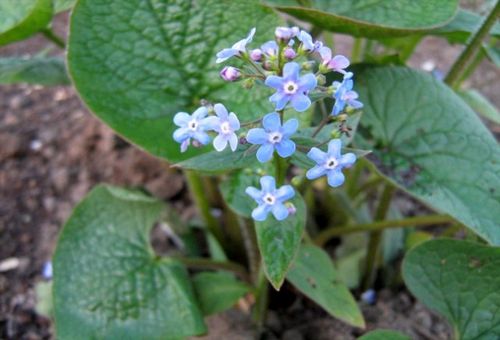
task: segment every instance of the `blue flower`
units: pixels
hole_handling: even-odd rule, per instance
[[[181,143],[181,152],[185,152],[190,144],[191,138],[203,145],[209,144],[210,138],[206,132],[210,127],[208,118],[205,118],[208,113],[207,107],[200,107],[191,115],[185,112],[178,112],[174,117],[174,122],[179,128],[173,132],[173,137],[176,142]]]
[[[332,52],[330,48],[323,46],[318,51],[322,59],[323,63],[328,69],[344,74],[346,74],[345,68],[347,68],[350,64],[349,60],[345,56],[341,55],[337,55],[332,57]]]
[[[277,56],[279,47],[275,40],[271,40],[273,41],[268,41],[262,45],[261,46],[261,50],[265,55],[269,57],[273,56]]]
[[[277,221],[281,221],[287,218],[289,214],[289,209],[285,206],[284,202],[294,197],[295,193],[291,185],[285,185],[276,190],[276,186],[275,179],[271,176],[264,176],[260,178],[261,190],[254,187],[247,187],[245,192],[258,203],[258,207],[252,211],[252,218],[257,221],[264,221],[269,213],[271,211]]]
[[[277,92],[270,97],[270,101],[274,102],[276,106],[276,110],[282,110],[286,105],[290,101],[293,108],[298,112],[302,112],[308,109],[311,104],[311,101],[307,95],[308,92],[316,87],[317,83],[316,77],[311,73],[305,75],[300,78],[300,66],[294,62],[289,62],[284,65],[283,73],[283,77],[276,76],[272,75],[267,77],[265,81],[266,85],[277,90]]]
[[[238,143],[238,138],[235,132],[240,129],[240,123],[237,117],[233,112],[229,113],[223,104],[218,103],[214,105],[214,109],[217,116],[212,116],[207,118],[209,127],[218,133],[213,142],[214,148],[219,152],[224,150],[229,142],[231,150],[234,151],[236,150]]]
[[[241,40],[237,42],[230,48],[228,48],[224,49],[216,54],[217,58],[216,63],[220,63],[234,56],[238,56],[245,52],[246,50],[246,45],[251,42],[256,31],[256,27],[252,28],[249,34],[246,38]]]
[[[308,33],[302,30],[301,30],[297,37],[300,42],[301,40],[302,44],[302,49],[309,52],[312,52],[319,49],[323,46],[323,43],[319,41],[313,42],[312,36]]]
[[[352,166],[356,160],[356,155],[353,153],[348,153],[341,155],[341,139],[332,139],[328,145],[328,151],[324,152],[314,146],[308,153],[307,156],[318,164],[307,171],[306,176],[309,180],[313,180],[322,176],[326,175],[328,179],[328,184],[333,187],[338,187],[344,183],[345,178],[341,170],[344,168],[348,168]]]
[[[352,73],[349,72],[345,74],[342,83],[336,81],[332,84],[336,89],[333,95],[335,102],[331,114],[335,116],[339,114],[347,106],[354,109],[358,109],[364,106],[358,99],[358,93],[352,90],[353,86]]]
[[[291,156],[295,151],[296,147],[294,142],[290,140],[291,135],[298,129],[298,119],[290,119],[281,126],[281,122],[279,114],[275,112],[265,115],[262,122],[263,128],[255,128],[248,131],[246,139],[249,143],[261,145],[256,155],[259,162],[264,163],[271,159],[275,148],[279,156],[285,158]]]
[[[296,27],[277,27],[275,31],[275,35],[276,39],[287,42],[288,41],[296,36],[299,32],[299,28],[295,26]]]

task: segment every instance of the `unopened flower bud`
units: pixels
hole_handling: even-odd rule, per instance
[[[238,80],[241,76],[241,74],[240,70],[234,67],[230,66],[226,66],[221,70],[220,74],[221,78],[225,80],[230,82]]]
[[[326,82],[326,77],[322,74],[320,74],[316,76],[318,86],[319,85],[324,85]]]
[[[291,27],[293,28],[285,27],[277,27],[275,31],[275,36],[277,40],[283,42],[287,42],[291,39],[295,37],[299,32],[299,31],[298,27]]]
[[[311,70],[314,63],[313,61],[310,61],[302,63],[302,69],[305,70]]]
[[[192,146],[196,148],[199,148],[203,146],[198,140],[194,139],[192,142]]]
[[[243,87],[246,89],[250,89],[254,86],[255,80],[252,78],[248,78],[243,81]]]
[[[261,60],[262,58],[263,53],[262,50],[258,49],[255,49],[250,52],[250,57],[253,61],[257,61],[257,62]]]
[[[288,48],[285,48],[284,52],[283,52],[286,59],[291,60],[295,58],[296,56],[296,52],[290,47],[286,47]]]
[[[301,184],[304,178],[303,176],[294,176],[291,181],[291,183],[292,185],[297,187],[298,186]]]
[[[266,70],[272,70],[273,66],[273,64],[269,61],[266,60],[262,65],[263,69]]]
[[[287,201],[286,206],[290,215],[294,215],[296,212],[297,211],[295,206],[292,203],[288,202]]]
[[[332,130],[331,134],[331,138],[333,139],[337,139],[341,137],[341,135],[340,131],[336,130]]]

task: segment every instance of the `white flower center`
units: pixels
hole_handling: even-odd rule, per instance
[[[273,205],[276,201],[276,197],[268,193],[268,194],[265,195],[263,199],[265,203],[269,205]]]
[[[224,122],[220,125],[220,129],[223,134],[227,134],[232,132],[232,130],[230,126],[229,122],[225,121],[227,122]]]
[[[274,144],[279,143],[282,139],[282,134],[279,132],[272,132],[271,134],[270,132],[268,139],[270,143]]]
[[[327,160],[325,164],[325,168],[328,169],[333,169],[337,167],[339,163],[337,159],[332,157],[328,159]]]
[[[194,119],[192,120],[188,123],[188,128],[193,131],[196,131],[198,127],[198,121]]]
[[[286,94],[294,94],[297,92],[298,88],[298,84],[292,81],[288,81],[288,82],[284,84],[283,89]]]

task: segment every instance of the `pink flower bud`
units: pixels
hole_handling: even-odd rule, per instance
[[[259,49],[255,49],[250,52],[250,58],[254,61],[260,61],[262,58],[263,52]]]
[[[296,53],[291,47],[287,47],[284,51],[284,55],[286,59],[291,60],[295,58],[296,57]]]
[[[226,66],[221,70],[220,74],[221,78],[225,80],[230,82],[238,80],[240,78],[241,74],[240,70],[234,67],[230,66]]]

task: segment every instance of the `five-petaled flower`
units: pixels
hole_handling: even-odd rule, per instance
[[[312,90],[316,87],[317,83],[316,77],[311,73],[301,76],[300,75],[300,66],[294,62],[289,62],[284,65],[283,72],[283,77],[272,75],[267,77],[264,84],[277,90],[269,99],[276,104],[276,110],[282,110],[288,102],[291,102],[292,107],[297,111],[302,112],[308,109],[311,104],[311,101],[307,95],[308,91]]]
[[[333,95],[335,102],[331,114],[335,116],[339,114],[347,106],[354,109],[358,109],[364,106],[358,99],[358,93],[352,90],[353,86],[353,80],[351,79],[352,73],[347,73],[344,77],[342,83],[336,81],[332,84],[336,89]]]
[[[332,52],[330,48],[323,46],[318,51],[322,59],[323,65],[328,69],[344,74],[346,74],[345,70],[350,64],[349,60],[345,56],[341,55],[337,55],[332,57]]]
[[[252,28],[249,34],[246,38],[241,40],[237,42],[230,48],[226,48],[216,54],[217,58],[216,63],[220,63],[234,56],[240,56],[244,53],[246,52],[246,45],[251,42],[256,31],[256,27]]]
[[[296,145],[290,138],[293,133],[295,133],[298,127],[298,119],[291,119],[287,121],[282,125],[280,117],[278,113],[274,112],[268,114],[264,117],[262,122],[263,128],[254,128],[249,130],[246,138],[249,143],[261,145],[256,154],[258,160],[262,163],[269,161],[272,157],[274,150],[276,150],[279,156],[285,158],[290,156],[296,151]]]
[[[264,221],[270,212],[273,214],[277,221],[281,221],[287,218],[290,212],[284,202],[294,197],[295,193],[291,185],[285,185],[276,190],[276,186],[275,179],[271,176],[264,176],[260,178],[261,190],[254,187],[247,187],[245,192],[258,203],[258,207],[252,211],[252,218],[257,221]]]
[[[309,180],[313,180],[322,176],[326,175],[328,180],[328,184],[333,187],[338,187],[344,183],[345,178],[342,172],[341,172],[343,168],[348,168],[352,166],[356,160],[356,155],[353,153],[348,153],[341,155],[341,139],[332,139],[328,145],[328,151],[324,152],[314,146],[308,153],[307,156],[318,164],[307,171],[306,176]]]
[[[181,152],[185,152],[190,144],[191,138],[203,145],[209,144],[210,138],[206,132],[210,127],[209,122],[209,118],[206,118],[208,111],[206,107],[200,107],[191,115],[185,112],[178,112],[174,117],[174,122],[179,128],[173,132],[173,137],[176,142],[181,143]]]
[[[240,123],[237,117],[233,112],[229,113],[223,104],[218,103],[214,105],[214,109],[216,116],[207,117],[208,125],[209,127],[219,134],[214,138],[213,144],[214,148],[218,151],[223,151],[229,142],[231,150],[234,151],[236,150],[238,143],[238,138],[235,132],[240,129]]]
[[[312,52],[321,48],[322,48],[323,44],[323,43],[319,41],[313,42],[312,36],[308,33],[302,30],[301,30],[297,37],[299,41],[301,41],[302,45],[302,49],[308,52]]]

